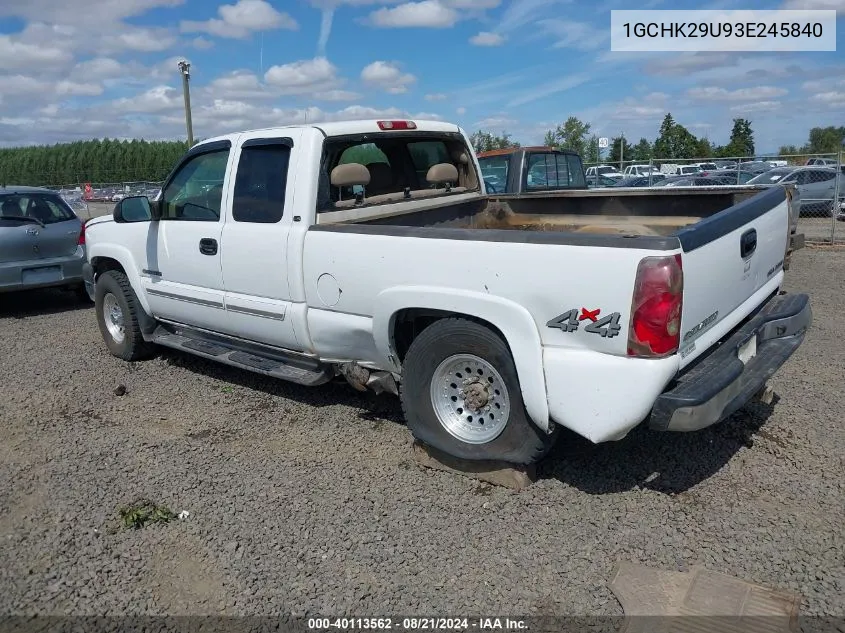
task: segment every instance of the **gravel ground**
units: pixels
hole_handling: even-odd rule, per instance
[[[128,365],[106,354],[91,310],[60,291],[36,293],[0,300],[0,614],[307,614],[312,615],[621,614],[621,609],[606,584],[619,559],[676,570],[698,564],[755,582],[801,592],[804,615],[845,614],[845,510],[842,368],[845,361],[840,312],[845,284],[845,251],[806,249],[796,254],[788,287],[811,292],[816,322],[804,345],[772,382],[780,399],[771,407],[756,404],[718,427],[690,435],[658,434],[639,429],[621,442],[596,446],[566,433],[531,488],[518,494],[443,472],[422,470],[409,460],[410,440],[395,398],[359,395],[342,384],[308,390],[167,351],[152,361]],[[191,515],[187,519],[136,530],[117,529],[117,509],[140,496]]]

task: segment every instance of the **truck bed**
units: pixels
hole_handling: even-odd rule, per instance
[[[679,231],[740,203],[761,192],[764,188],[743,187],[739,188],[701,188],[689,189],[673,188],[662,191],[629,189],[620,191],[594,190],[563,191],[548,193],[490,196],[465,202],[453,203],[446,199],[421,210],[401,212],[351,221],[357,224],[389,226],[506,230],[648,236],[673,236]]]

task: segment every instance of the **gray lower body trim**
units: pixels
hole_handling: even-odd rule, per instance
[[[285,321],[285,314],[271,312],[227,304],[225,309],[229,312],[237,313],[252,316],[256,316],[269,319],[281,321]]]
[[[147,288],[146,290],[147,294],[173,300],[186,302],[204,306],[222,309],[225,308],[223,302],[194,298],[158,290]]]

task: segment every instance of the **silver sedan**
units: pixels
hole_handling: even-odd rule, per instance
[[[81,297],[90,299],[93,291],[84,285],[82,267],[86,259],[84,223],[57,193],[48,189],[18,186],[0,186],[0,293],[46,287],[62,287],[75,290]]]

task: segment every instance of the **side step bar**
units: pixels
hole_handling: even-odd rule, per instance
[[[159,325],[150,337],[150,341],[156,344],[187,352],[205,358],[250,371],[307,386],[317,386],[329,382],[334,376],[334,371],[330,366],[319,364],[307,368],[301,366],[301,360],[298,364],[292,356],[289,363],[280,358],[274,358],[238,349],[221,342],[214,342],[174,333]]]

